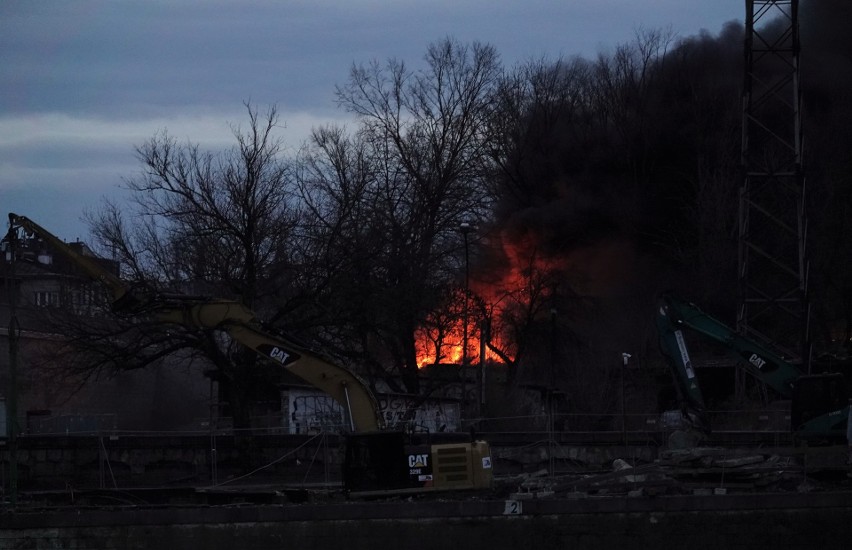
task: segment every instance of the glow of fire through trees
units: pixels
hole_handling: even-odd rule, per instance
[[[466,298],[464,289],[458,289],[450,295],[443,306],[429,315],[427,321],[416,331],[415,340],[418,367],[436,364],[464,364],[465,355],[468,364],[477,363],[481,360],[482,322],[487,319],[490,323],[490,346],[485,346],[485,360],[503,362],[514,357],[509,340],[501,329],[503,313],[506,309],[535,299],[529,289],[531,278],[535,273],[543,273],[557,268],[561,263],[536,257],[535,246],[510,244],[506,239],[501,239],[503,256],[508,264],[507,268],[490,273],[490,281],[486,276],[470,281],[470,290]],[[467,319],[467,350],[464,354],[464,328]],[[505,358],[494,352],[493,348],[499,349]]]

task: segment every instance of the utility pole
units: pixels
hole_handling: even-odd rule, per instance
[[[9,238],[11,256],[9,284],[10,319],[8,333],[9,340],[10,378],[8,391],[9,395],[7,420],[9,444],[10,490],[10,503],[12,508],[16,508],[17,500],[18,479],[17,460],[17,436],[18,430],[17,407],[17,366],[20,329],[17,318],[17,303],[18,297],[16,275],[15,269],[17,252],[17,235],[10,231]]]
[[[468,362],[468,329],[469,287],[469,241],[468,236],[472,229],[471,225],[467,222],[460,223],[460,232],[462,233],[464,241],[464,255],[465,265],[464,288],[463,323],[462,363],[462,377],[463,403],[468,404],[467,388]]]
[[[480,361],[478,378],[479,392],[479,416],[482,417],[486,414],[486,388],[487,384],[486,375],[486,367],[487,363],[486,350],[487,344],[490,340],[490,320],[487,315],[483,311],[483,316],[480,323],[480,340],[479,361]]]

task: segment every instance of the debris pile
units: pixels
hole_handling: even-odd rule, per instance
[[[838,452],[805,450],[783,454],[752,449],[698,448],[664,451],[658,459],[648,463],[633,465],[623,459],[615,459],[608,471],[572,471],[568,473],[553,472],[545,469],[504,478],[497,480],[497,490],[515,499],[550,498],[581,498],[587,496],[654,496],[668,494],[718,495],[734,493],[781,492],[795,491],[802,492],[847,489],[851,486],[850,467],[845,460],[838,461]]]

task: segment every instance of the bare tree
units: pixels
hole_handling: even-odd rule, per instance
[[[387,234],[378,214],[383,207],[382,198],[376,189],[374,172],[378,167],[366,142],[348,136],[342,128],[328,127],[315,129],[310,142],[301,156],[296,177],[303,213],[300,219],[295,261],[301,266],[302,283],[312,290],[309,300],[301,304],[301,316],[313,340],[321,347],[363,369],[369,380],[385,377],[383,343],[375,338],[385,316],[381,296],[384,291],[383,272]]]
[[[288,165],[281,160],[281,142],[274,136],[278,115],[273,106],[264,116],[248,104],[249,128],[233,127],[237,145],[226,152],[204,152],[196,145],[181,145],[163,132],[136,149],[143,168],[141,175],[126,181],[133,205],[128,211],[111,202],[89,215],[92,232],[102,250],[122,264],[125,277],[161,291],[211,295],[238,300],[262,314],[269,315],[275,291],[270,278],[289,263],[285,243],[291,236],[296,214],[287,199],[291,184]],[[83,323],[72,318],[66,327],[72,344],[86,352],[77,356],[84,362],[75,366],[79,374],[145,367],[152,362],[180,352],[183,359],[199,359],[218,378],[223,399],[230,403],[236,426],[247,426],[252,403],[272,386],[267,382],[274,374],[249,353],[220,334],[129,322]]]
[[[487,139],[484,122],[490,111],[489,97],[501,69],[494,49],[477,43],[467,47],[449,39],[428,47],[425,69],[412,72],[399,60],[353,67],[347,84],[336,89],[339,105],[358,116],[358,127],[353,137],[345,137],[340,130],[326,129],[316,132],[306,158],[302,184],[303,196],[316,219],[313,228],[322,234],[317,240],[334,250],[333,261],[347,269],[349,299],[341,300],[359,304],[357,311],[349,309],[355,324],[360,326],[360,352],[372,357],[368,364],[390,364],[390,373],[400,375],[407,391],[417,391],[418,385],[414,335],[446,282],[458,276],[461,246],[460,223],[486,217],[490,205],[484,182]]]

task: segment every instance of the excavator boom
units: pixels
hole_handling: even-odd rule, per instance
[[[695,305],[678,299],[671,295],[664,295],[661,301],[658,319],[658,326],[667,327],[673,332],[682,328],[689,329],[719,343],[742,359],[742,364],[747,371],[776,391],[783,397],[788,398],[792,395],[794,383],[802,374],[797,367],[764,346],[741,335],[720,321],[705,313]]]
[[[776,391],[780,397],[791,401],[791,429],[799,437],[806,439],[835,439],[845,437],[849,410],[847,392],[843,376],[839,374],[804,375],[796,366],[761,344],[745,337],[693,305],[667,294],[662,296],[658,306],[657,323],[662,347],[680,389],[686,408],[702,414],[704,407],[704,400],[683,338],[682,329],[688,329],[720,344],[740,360],[739,364],[757,379]]]
[[[9,229],[6,240],[13,242],[18,239],[18,232],[22,230],[26,236],[37,236],[45,241],[51,249],[58,251],[77,266],[90,278],[101,282],[110,290],[114,302],[120,302],[129,291],[129,286],[117,276],[103,267],[94,259],[79,253],[45,229],[25,216],[9,213]]]

